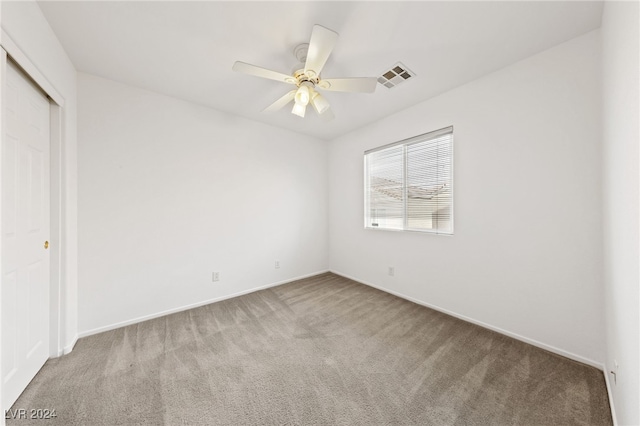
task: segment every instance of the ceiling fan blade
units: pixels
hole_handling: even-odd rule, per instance
[[[338,36],[336,32],[319,25],[314,25],[311,37],[309,44],[304,72],[311,77],[318,76],[322,70],[336,43]]]
[[[292,84],[296,83],[295,79],[291,76],[254,65],[238,61],[234,63],[232,69],[234,71],[255,76],[274,80]]]
[[[350,78],[328,79],[322,79],[318,84],[319,88],[330,91],[347,92],[370,93],[374,92],[377,84],[377,79],[374,77],[362,77],[360,78]]]
[[[267,113],[274,112],[282,108],[292,101],[295,96],[296,90],[292,90],[277,100],[269,106],[262,111]]]

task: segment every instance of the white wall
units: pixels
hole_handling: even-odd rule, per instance
[[[605,2],[602,24],[603,86],[603,155],[604,265],[606,338],[607,343],[606,372],[614,370],[616,360],[619,366],[616,382],[609,376],[616,416],[620,425],[640,425],[639,314],[639,256],[639,189],[640,170],[639,165],[639,98],[640,88],[639,49],[639,11],[638,2]]]
[[[1,2],[2,14],[1,27],[30,61],[64,99],[63,118],[63,152],[61,176],[63,181],[62,194],[62,203],[60,207],[63,230],[62,241],[51,241],[60,244],[63,262],[60,272],[62,286],[60,295],[63,308],[61,315],[61,334],[60,349],[70,350],[77,337],[77,156],[76,129],[76,71],[64,50],[49,25],[36,2],[32,1],[10,2]]]
[[[328,269],[327,191],[326,142],[86,74],[79,74],[79,211],[80,281],[79,298],[81,335],[177,309]],[[220,282],[212,283],[212,271],[220,271]],[[280,269],[273,268],[276,260],[280,260]]]
[[[600,74],[599,33],[595,31],[575,39],[332,141],[329,148],[330,240],[330,270],[500,330],[593,365],[603,362],[602,267],[600,145]],[[454,125],[454,158],[455,236],[363,229],[363,151],[443,127]],[[387,276],[387,266],[395,266],[395,277]],[[391,90],[412,90],[411,83]]]

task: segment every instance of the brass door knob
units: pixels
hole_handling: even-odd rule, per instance
[[[48,249],[49,245],[49,243],[50,242],[46,241],[44,243],[44,248],[47,249]]]

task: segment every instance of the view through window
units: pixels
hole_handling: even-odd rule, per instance
[[[421,231],[445,234],[453,234],[453,128],[449,127],[365,152],[365,228]]]

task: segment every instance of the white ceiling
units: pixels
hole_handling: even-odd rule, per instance
[[[601,26],[602,2],[559,2],[254,2],[45,2],[39,6],[78,70],[201,104],[223,111],[324,139],[331,139],[570,39]],[[320,24],[340,33],[337,45],[323,71],[324,78],[376,76],[400,60],[417,76],[392,90],[378,85],[374,94],[324,92],[337,118],[330,122],[324,123],[311,110],[304,119],[290,114],[290,107],[270,115],[259,112],[289,90],[289,85],[232,72],[232,66],[236,59],[289,74],[296,61],[292,52],[296,44],[308,42],[313,24]]]

